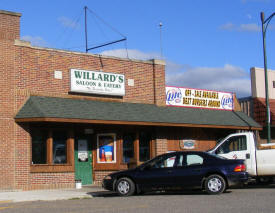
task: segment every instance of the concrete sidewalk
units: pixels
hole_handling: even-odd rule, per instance
[[[93,197],[93,193],[99,192],[103,192],[105,191],[103,188],[95,186],[86,186],[79,189],[64,189],[44,190],[22,191],[0,191],[0,203],[19,202],[32,201],[36,201],[40,200],[40,201],[61,200],[75,199],[92,198]]]

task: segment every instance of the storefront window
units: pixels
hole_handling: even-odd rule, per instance
[[[46,132],[36,131],[32,133],[31,132],[32,144],[32,164],[45,164],[47,163],[46,156],[46,145],[47,135],[44,133]]]
[[[116,161],[116,135],[114,134],[98,134],[97,139],[97,162],[100,163],[115,163]]]
[[[66,132],[60,131],[54,131],[53,134],[53,163],[56,164],[65,164],[67,161],[67,151],[66,144],[67,136]]]
[[[127,134],[129,135],[124,135],[123,138],[123,162],[125,163],[129,163],[131,158],[135,157],[134,156],[134,147],[135,135],[133,134]]]
[[[148,133],[142,132],[140,133],[139,144],[139,159],[141,162],[146,161],[150,159],[150,145],[151,135]]]

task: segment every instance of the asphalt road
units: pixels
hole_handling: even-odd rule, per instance
[[[119,197],[115,194],[110,192],[100,192],[92,193],[93,198],[87,199],[78,199],[44,202],[40,201],[34,202],[10,203],[0,203],[0,213],[55,213],[138,213],[150,213],[154,212],[161,213],[187,213],[191,212],[208,213],[233,213],[271,213],[275,213],[275,184],[270,186],[250,186],[243,189],[232,189],[221,195],[208,195],[204,192],[196,191],[173,192],[167,193],[161,192],[129,197]]]

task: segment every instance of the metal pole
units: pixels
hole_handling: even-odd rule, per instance
[[[162,44],[162,34],[161,29],[163,25],[161,21],[159,24],[160,30],[160,49],[161,55],[161,59],[163,59],[163,55]]]
[[[269,99],[269,95],[268,78],[267,66],[266,51],[266,44],[265,39],[266,29],[264,25],[265,23],[264,17],[264,13],[262,11],[261,13],[262,29],[263,45],[264,63],[265,82],[265,86],[266,100],[266,116],[267,122],[266,120],[267,126],[267,143],[270,143],[271,139],[270,122],[270,112]]]
[[[85,35],[86,49],[86,54],[88,51],[88,47],[87,32],[87,6],[84,7],[85,13]]]

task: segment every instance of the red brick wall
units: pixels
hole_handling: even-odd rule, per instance
[[[75,177],[74,173],[68,172],[70,173],[32,173],[30,176],[30,182],[27,186],[26,184],[23,189],[27,190],[46,189],[65,188],[73,188],[75,185]]]
[[[32,189],[45,188],[66,187],[74,185],[74,173],[30,173],[31,155],[31,142],[28,130],[28,125],[19,125],[14,122],[14,117],[19,110],[30,95],[53,96],[68,98],[80,98],[93,99],[107,101],[113,101],[143,103],[150,104],[165,105],[165,72],[164,65],[158,61],[149,61],[145,62],[107,57],[100,57],[96,55],[63,51],[51,49],[39,48],[31,47],[28,43],[15,40],[20,38],[20,14],[13,14],[0,11],[0,51],[1,55],[0,60],[0,83],[1,87],[0,94],[0,168],[0,189]],[[118,98],[113,97],[73,94],[69,94],[70,70],[70,69],[75,68],[86,70],[101,70],[105,72],[124,74],[126,80],[125,84],[126,92],[126,96]],[[62,71],[63,79],[54,79],[54,73],[55,70]],[[99,172],[95,177],[95,183],[104,175]],[[128,79],[134,79],[134,86],[128,86]]]
[[[14,111],[14,80],[15,70],[14,72],[15,54],[14,39],[19,38],[20,34],[20,28],[19,30],[20,20],[20,14],[12,14],[5,12],[1,11],[0,14],[0,81],[1,88],[0,93],[0,163],[0,188],[5,189],[10,189],[14,188],[15,184],[15,155],[19,153],[17,153],[15,147],[15,143],[14,130],[15,124],[13,119]]]
[[[253,114],[254,112],[253,118],[260,124],[264,126],[266,125],[266,103],[264,98],[253,98]],[[275,99],[269,99],[270,111],[271,120],[271,124],[274,125],[275,123]]]
[[[154,85],[156,85],[156,101],[161,105],[165,104],[165,89],[164,66],[156,65],[156,83],[154,83],[154,67],[152,62],[147,62],[143,63],[135,61],[125,60],[113,58],[100,57],[93,55],[68,52],[47,49],[39,48],[34,48],[18,45],[16,48],[16,68],[17,72],[16,79],[16,88],[27,90],[30,94],[34,94],[69,97],[83,97],[93,99],[98,99],[116,101],[131,102],[153,104],[155,103]],[[101,70],[104,72],[108,72],[124,74],[126,79],[126,94],[123,98],[98,97],[76,95],[69,94],[70,86],[70,69],[77,68],[87,70]],[[55,70],[62,71],[63,75],[63,79],[54,79],[54,72]],[[127,81],[129,79],[134,79],[134,86],[128,86]]]
[[[93,184],[100,186],[102,185],[102,181],[104,177],[113,172],[115,171],[94,171],[94,182]]]
[[[166,128],[165,128],[159,127],[161,128],[157,128],[156,131],[155,146],[156,144],[156,155],[158,155],[166,153],[168,149],[167,132]]]

